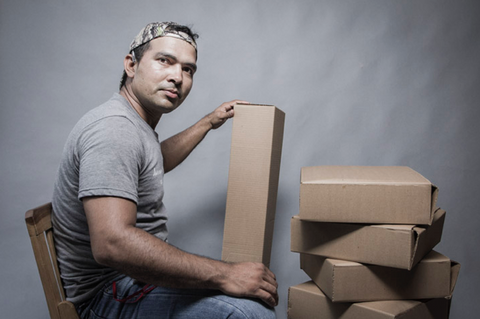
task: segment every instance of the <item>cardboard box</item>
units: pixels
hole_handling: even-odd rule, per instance
[[[398,225],[370,225],[303,221],[297,215],[291,218],[291,251],[316,255],[345,260],[390,267],[406,269],[410,270],[415,265],[440,242],[446,212],[439,208],[435,213],[433,222],[431,226]]]
[[[300,199],[300,219],[325,222],[365,223],[372,224],[397,224],[430,225],[432,221],[438,192],[437,187],[421,175],[409,167],[391,166],[317,166],[313,167],[302,167],[301,172]]]
[[[369,265],[305,254],[301,254],[301,267],[322,291],[326,295],[334,302],[353,302],[387,300],[397,300],[443,298],[451,295],[457,279],[460,268],[459,264],[437,252],[431,251],[411,271],[395,268]]]
[[[310,281],[299,285],[293,286],[289,288],[288,312],[288,319],[367,319],[390,319],[394,318],[409,319],[448,319],[450,310],[451,298],[442,298],[419,301],[409,300],[401,300],[379,301],[356,303],[334,303],[329,300],[314,283]]]
[[[264,105],[236,105],[233,121],[231,152],[228,185],[222,256],[222,260],[230,262],[242,262],[247,261],[262,262],[269,267],[274,224],[283,136],[285,113],[274,106]]]

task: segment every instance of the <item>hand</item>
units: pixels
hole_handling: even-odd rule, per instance
[[[237,103],[248,104],[250,103],[245,101],[239,100],[231,100],[233,101],[223,103],[220,106],[207,116],[211,125],[211,129],[216,129],[223,125],[228,119],[234,116],[234,107]]]
[[[221,290],[226,294],[238,297],[251,297],[260,299],[272,307],[276,306],[278,303],[278,295],[277,290],[278,286],[275,275],[264,265],[261,263],[245,262],[247,263],[238,263],[226,264],[230,267],[225,281],[221,288]]]

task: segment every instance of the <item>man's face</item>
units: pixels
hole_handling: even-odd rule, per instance
[[[136,98],[146,113],[150,116],[154,118],[165,113],[169,113],[178,107],[185,99],[191,90],[193,82],[193,76],[196,70],[196,52],[192,45],[180,39],[169,37],[161,37],[150,41],[150,46],[144,54],[140,62],[135,65],[135,72],[132,82],[132,90]]]

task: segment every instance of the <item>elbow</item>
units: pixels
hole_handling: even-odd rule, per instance
[[[92,242],[91,249],[92,247],[92,253],[95,261],[99,264],[103,266],[112,267],[118,263],[120,258],[119,250],[113,242],[106,240],[101,243],[96,243]]]
[[[165,174],[172,170],[174,167],[170,162],[169,160],[164,157],[163,164],[164,168],[164,172]]]
[[[103,266],[111,267],[111,265],[115,263],[115,259],[113,255],[105,250],[103,249],[100,250],[92,249],[92,253],[95,261],[99,264]]]
[[[111,266],[114,262],[114,260],[113,256],[103,251],[96,251],[92,249],[93,256],[95,261],[99,264],[103,266],[111,267]]]

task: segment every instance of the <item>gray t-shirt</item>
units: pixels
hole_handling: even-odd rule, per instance
[[[92,254],[87,222],[81,198],[92,196],[109,196],[125,198],[137,203],[137,217],[136,226],[163,240],[167,240],[166,211],[162,201],[164,193],[163,182],[164,173],[162,156],[157,134],[138,114],[120,94],[115,93],[110,100],[89,112],[81,118],[68,137],[63,153],[55,185],[52,203],[54,212],[52,220],[59,267],[68,299],[78,305],[90,299],[106,282],[121,274],[113,269],[97,264]]]

